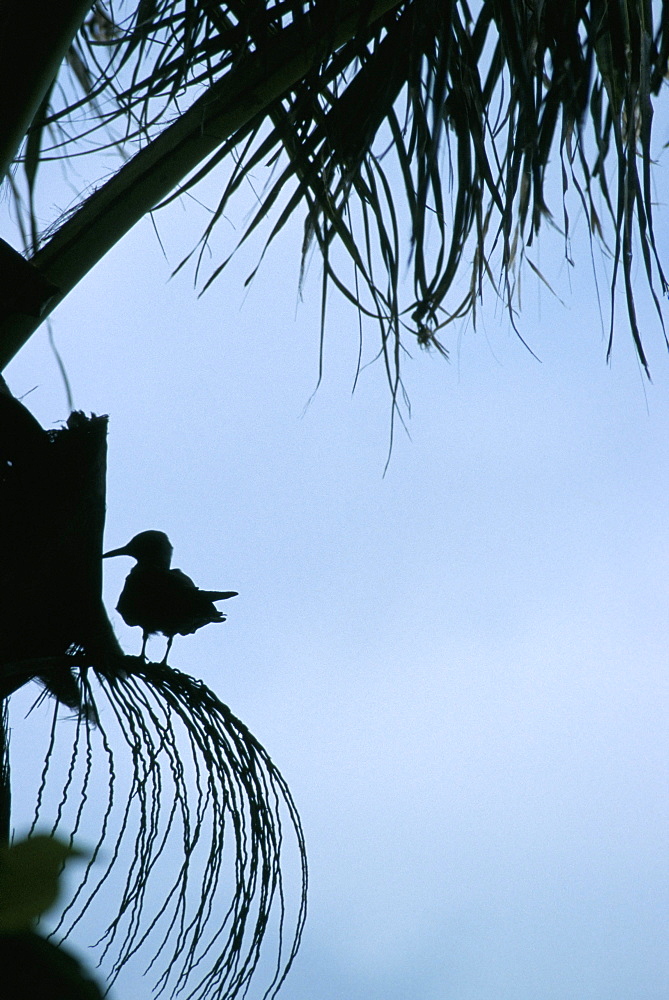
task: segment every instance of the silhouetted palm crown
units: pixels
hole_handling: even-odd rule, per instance
[[[191,634],[206,624],[225,621],[225,616],[215,607],[213,602],[237,596],[237,592],[200,590],[188,576],[178,569],[171,569],[172,546],[165,532],[149,530],[139,533],[124,547],[106,552],[103,558],[127,554],[137,560],[136,566],[130,571],[118,601],[117,609],[128,626],[140,626],[143,631],[142,657],[150,634],[161,633],[169,638],[164,663],[175,634]]]

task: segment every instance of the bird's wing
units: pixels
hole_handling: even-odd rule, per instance
[[[238,592],[228,591],[227,592],[202,590],[197,587],[193,580],[179,569],[175,568],[170,571],[171,580],[178,581],[180,589],[188,587],[196,591],[204,597],[212,601],[228,599],[238,595]]]

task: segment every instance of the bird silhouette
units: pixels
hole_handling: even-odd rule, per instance
[[[104,553],[103,558],[125,555],[133,557],[137,562],[127,577],[116,608],[128,626],[140,626],[143,631],[141,657],[146,660],[146,644],[150,634],[161,633],[167,637],[167,648],[162,663],[166,664],[175,634],[188,635],[207,624],[225,621],[225,616],[215,607],[213,602],[237,596],[237,592],[200,590],[189,577],[180,570],[170,568],[173,548],[165,532],[149,530],[136,535],[123,547]]]

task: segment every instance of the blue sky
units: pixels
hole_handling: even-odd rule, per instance
[[[146,219],[83,282],[54,315],[54,330],[78,408],[110,415],[107,544],[116,548],[145,527],[166,530],[175,546],[175,562],[205,587],[240,590],[225,624],[175,641],[171,663],[204,679],[263,742],[289,782],[304,822],[311,867],[310,911],[302,951],[281,996],[295,1000],[665,1000],[668,980],[667,652],[669,533],[669,365],[661,333],[638,284],[654,382],[644,381],[624,329],[623,301],[612,360],[608,366],[583,232],[571,275],[545,250],[566,307],[526,277],[522,331],[541,361],[528,354],[489,295],[477,330],[465,325],[450,340],[451,361],[415,350],[403,369],[412,407],[408,436],[399,431],[385,477],[390,411],[381,365],[366,367],[352,396],[359,335],[355,313],[333,298],[328,320],[323,381],[307,409],[317,378],[319,297],[316,269],[298,303],[300,226],[291,226],[246,292],[247,257],[198,300],[188,269],[169,282],[169,273],[198,236],[196,213],[176,205],[157,217],[167,262]],[[8,368],[9,386],[47,427],[67,417],[63,386],[44,330],[38,333]],[[105,568],[107,605],[124,648],[137,653],[142,639],[112,612],[129,564],[116,559]],[[366,358],[376,350],[370,330]]]

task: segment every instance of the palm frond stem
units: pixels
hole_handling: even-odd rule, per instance
[[[235,70],[216,83],[183,114],[87,199],[31,258],[34,265],[59,289],[47,309],[52,310],[78,282],[139,219],[149,212],[222,143],[260,115],[314,67],[323,53],[324,35],[316,19],[307,38],[303,23],[287,29],[272,51],[252,54],[240,61]],[[0,370],[4,369],[45,317],[46,312],[38,321],[18,314],[0,322]],[[326,41],[333,49],[350,38],[360,23],[360,5],[351,0],[341,4],[340,16]],[[377,20],[396,5],[396,0],[376,0],[364,11],[367,21]]]

